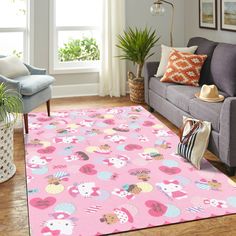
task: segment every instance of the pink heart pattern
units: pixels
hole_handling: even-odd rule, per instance
[[[163,216],[166,212],[167,211],[167,207],[163,204],[159,202],[152,200],[148,200],[150,201],[146,201],[145,205],[149,208],[151,208],[148,211],[149,214],[154,217],[159,217]]]
[[[48,147],[41,149],[40,148],[37,152],[41,154],[51,154],[52,153],[57,149],[53,146],[48,146]]]
[[[130,144],[125,146],[125,150],[130,151],[141,150],[143,147],[139,145],[135,144]]]
[[[174,155],[179,138],[152,115],[140,106],[133,107],[89,109],[55,112],[49,120],[46,113],[36,113],[29,116],[29,136],[26,140],[26,168],[28,179],[27,185],[28,191],[29,221],[34,235],[82,235],[109,235],[115,232],[121,232],[156,226],[219,216],[236,213],[236,206],[235,185],[226,177],[205,160],[202,161],[201,170],[197,170],[188,162],[178,156]],[[92,221],[92,227],[87,226]]]
[[[56,203],[56,198],[52,197],[48,197],[44,199],[40,198],[34,198],[30,200],[30,205],[38,209],[42,210],[46,209],[50,207]]]
[[[165,173],[169,175],[173,175],[177,174],[181,172],[181,169],[177,167],[172,167],[164,166],[160,166],[159,169],[160,170]]]
[[[111,125],[115,125],[115,121],[112,119],[109,119],[102,121],[106,124]]]
[[[95,171],[95,166],[91,164],[88,164],[83,166],[78,170],[82,173],[88,175],[96,175],[97,173],[96,169]]]
[[[154,126],[156,124],[154,122],[150,121],[145,121],[143,124],[143,126],[148,127]]]

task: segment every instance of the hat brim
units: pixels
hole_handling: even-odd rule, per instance
[[[200,93],[196,93],[195,96],[197,98],[203,101],[215,103],[213,102],[220,102],[224,100],[226,98],[222,95],[220,95],[216,98],[205,98],[200,96]]]

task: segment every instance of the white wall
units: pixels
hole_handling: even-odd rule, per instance
[[[236,44],[236,32],[234,32],[224,31],[220,30],[220,0],[217,0],[218,6],[218,15],[217,13],[218,19],[218,30],[214,30],[204,29],[199,28],[199,11],[198,0],[185,0],[185,43],[187,43],[189,39],[190,38],[194,36],[199,36],[207,38],[214,41],[231,43]]]
[[[162,37],[159,43],[169,44],[170,8],[167,7],[166,15],[159,17],[150,15],[150,7],[154,0],[126,0],[126,26],[134,26],[141,27],[150,26],[154,29],[157,29],[157,34]],[[43,68],[49,69],[49,0],[35,0],[34,26],[34,65]],[[96,86],[99,80],[98,73],[82,73],[78,74],[73,74],[53,75],[56,79],[54,96],[65,96],[67,92],[72,95],[77,95],[74,93],[70,93],[72,86],[75,92],[77,87],[78,94],[84,95],[86,92],[85,88],[87,89],[89,94],[96,90],[95,86]],[[175,5],[175,10],[174,43],[177,46],[183,45],[184,39],[184,0],[180,0],[176,1],[172,0]],[[158,52],[151,60],[157,60],[160,56],[159,47],[155,50]]]
[[[223,42],[236,43],[236,32],[220,31],[220,0],[218,0],[218,30],[200,29],[199,26],[199,11],[198,0],[171,0],[175,6],[174,31],[174,46],[181,46],[186,45],[190,37],[201,36],[216,41]],[[147,26],[157,30],[157,35],[161,37],[159,44],[163,43],[169,45],[170,14],[171,9],[168,6],[165,16],[152,16],[150,13],[150,7],[154,0],[126,0],[126,26],[136,27],[143,27]],[[34,29],[34,64],[37,66],[49,69],[49,0],[35,0]],[[55,86],[59,90],[54,94],[57,96],[64,96],[67,92],[71,95],[76,95],[80,94],[83,95],[96,93],[96,87],[99,80],[98,73],[88,73],[84,74],[71,74],[53,75],[57,78]],[[160,56],[160,46],[153,50],[157,52],[150,60],[158,60]],[[127,70],[133,70],[133,65],[128,64]],[[71,94],[71,89],[73,88],[74,93]]]
[[[160,59],[160,44],[164,44],[169,45],[170,43],[170,39],[169,35],[170,31],[171,6],[165,5],[166,9],[166,13],[162,16],[153,16],[150,12],[150,8],[154,1],[152,0],[126,0],[126,26],[135,27],[144,27],[146,26],[156,30],[158,37],[161,37],[156,48],[151,51],[156,52],[154,56],[148,60],[156,61]],[[169,0],[174,4],[175,8],[174,23],[174,33],[173,31],[174,45],[177,46],[183,46],[184,40],[184,8],[185,8],[184,4],[184,0],[177,0],[179,1]],[[134,70],[132,63],[128,63],[127,70]]]
[[[170,29],[171,7],[165,4],[166,9],[166,13],[162,16],[155,16],[151,15],[150,10],[153,0],[126,0],[126,22],[127,26],[143,27],[148,26],[146,27],[151,27],[157,31],[157,35],[162,38],[160,38],[159,44],[165,44],[169,45],[170,43],[169,33]],[[174,46],[182,46],[184,41],[184,4],[184,0],[177,0],[179,1],[169,0],[174,3],[175,7],[174,26]],[[156,54],[154,58],[159,58],[160,54]]]

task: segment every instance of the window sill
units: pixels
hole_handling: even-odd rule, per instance
[[[72,74],[89,73],[99,73],[100,69],[97,67],[87,67],[83,68],[57,68],[51,69],[49,70],[50,74],[54,75],[55,74]]]

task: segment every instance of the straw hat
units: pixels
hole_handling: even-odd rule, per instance
[[[201,89],[200,93],[196,93],[195,95],[197,98],[207,102],[220,102],[224,100],[224,96],[219,94],[217,87],[214,85],[203,85]]]

